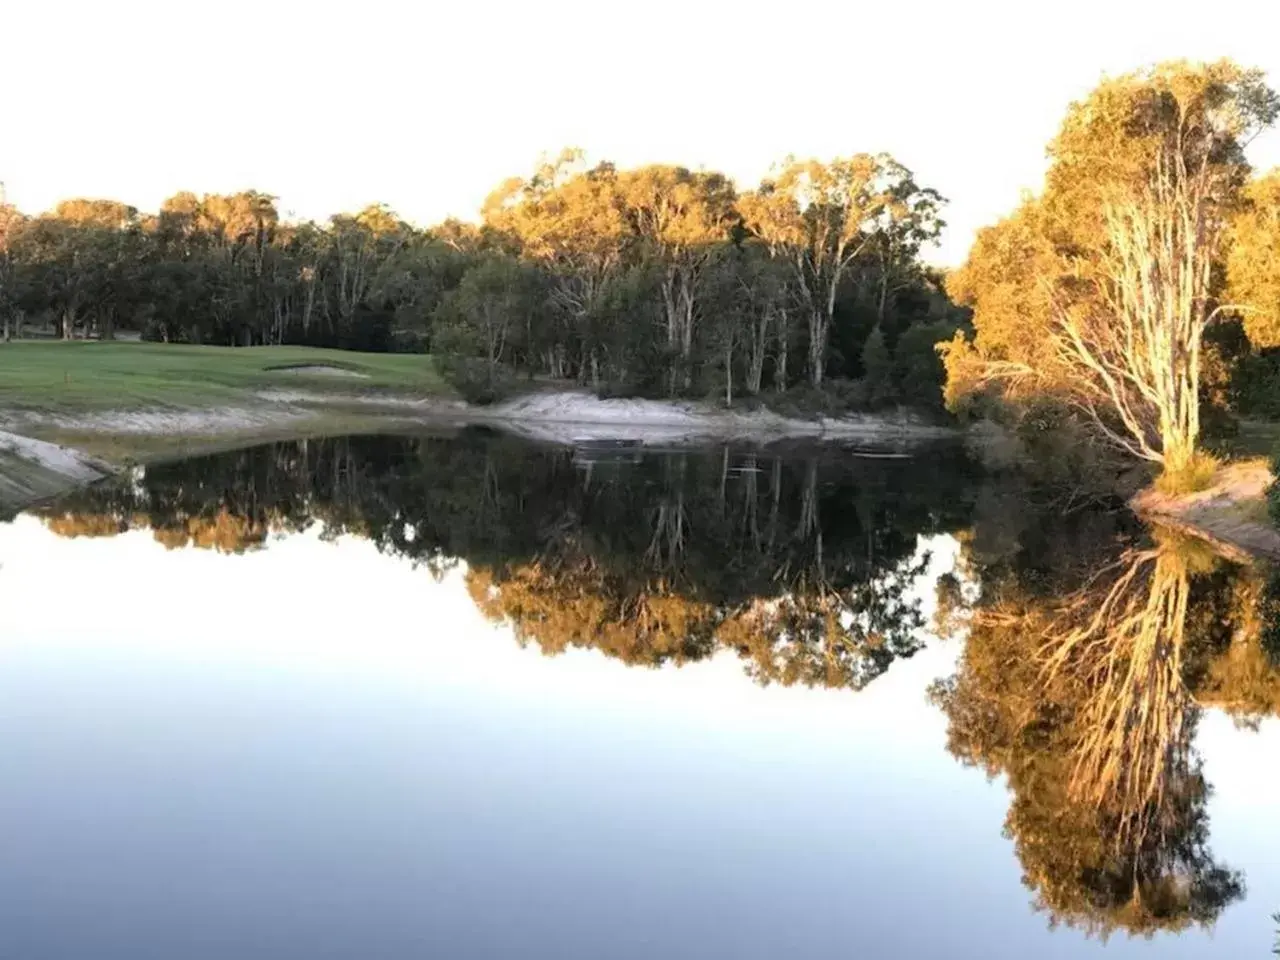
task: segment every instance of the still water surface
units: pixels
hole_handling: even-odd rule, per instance
[[[267,446],[150,469],[0,524],[0,958],[43,958],[722,957],[1269,957],[1280,900],[1278,593],[1268,572],[1234,564],[1168,532],[1144,529],[1121,510],[982,472],[951,447],[888,460],[837,450],[563,451],[470,432],[450,438],[353,438]]]

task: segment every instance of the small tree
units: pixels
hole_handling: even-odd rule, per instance
[[[906,328],[899,337],[893,356],[894,379],[898,386],[898,398],[905,403],[937,409],[941,407],[945,371],[937,349],[937,344],[950,338],[955,329],[954,325],[946,322],[916,323]]]
[[[465,356],[479,356],[486,362],[489,380],[493,379],[509,339],[521,327],[523,312],[529,303],[524,295],[526,279],[522,265],[512,258],[493,256],[481,260],[464,275],[458,287],[442,305],[439,320],[441,348]]]

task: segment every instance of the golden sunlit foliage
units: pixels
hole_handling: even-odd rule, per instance
[[[1229,285],[1226,300],[1238,307],[1248,337],[1255,346],[1267,348],[1280,346],[1280,170],[1274,170],[1250,183],[1245,191],[1243,207],[1233,221],[1231,231],[1231,250],[1227,265]]]
[[[1027,199],[1014,215],[980,236],[964,269],[952,280],[951,293],[974,307],[974,342],[956,341],[946,348],[949,399],[954,408],[987,387],[997,387],[1011,399],[1039,394],[1060,399],[1102,439],[1130,455],[1160,464],[1175,476],[1195,466],[1200,431],[1199,397],[1204,329],[1217,317],[1228,220],[1240,206],[1249,171],[1243,145],[1275,120],[1280,103],[1258,73],[1221,61],[1209,64],[1173,62],[1105,81],[1086,100],[1072,105],[1049,151],[1051,163],[1041,196]]]

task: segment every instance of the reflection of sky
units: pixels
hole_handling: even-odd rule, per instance
[[[900,664],[862,693],[755,687],[733,657],[662,671],[628,667],[586,650],[546,659],[480,618],[455,572],[441,583],[360,541],[294,536],[242,557],[197,550],[167,552],[144,531],[106,540],[61,540],[27,517],[0,531],[0,957],[41,958],[473,957],[1088,956],[1104,950],[1032,913],[1010,842],[1001,836],[1007,794],[945,753],[945,718],[923,700],[926,683],[950,672],[957,646],[942,643]],[[1199,741],[1216,794],[1211,807],[1215,853],[1248,874],[1249,898],[1227,911],[1214,934],[1144,942],[1113,938],[1106,955],[1265,956],[1272,938],[1269,914],[1280,906],[1280,832],[1274,802],[1280,723],[1249,734],[1216,713],[1203,720]],[[941,541],[935,566],[946,567],[952,545]]]

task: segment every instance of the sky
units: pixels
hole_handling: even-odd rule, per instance
[[[1070,104],[1104,77],[1163,59],[1231,59],[1265,69],[1280,85],[1280,5],[1263,0],[1083,0],[1070,4],[982,0],[886,4],[847,0],[779,5],[703,0],[563,0],[551,4],[382,0],[340,5],[288,0],[44,2],[0,5],[6,92],[0,100],[0,175],[11,202],[32,213],[72,196],[107,196],[150,210],[175,191],[220,192],[252,188],[275,194],[285,214],[318,219],[380,201],[424,227],[451,215],[472,220],[490,189],[570,144],[621,166],[668,162],[723,171],[748,188],[786,155],[826,157],[887,150],[949,198],[948,229],[931,259],[943,264],[961,263],[975,230],[1007,213],[1044,175],[1044,148]],[[1251,158],[1259,168],[1280,164],[1280,134],[1257,140]]]

